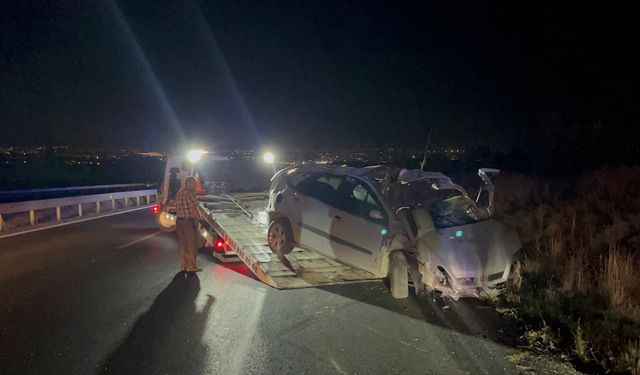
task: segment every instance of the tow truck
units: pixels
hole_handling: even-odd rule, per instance
[[[195,175],[199,185],[196,194],[199,204],[198,209],[203,219],[198,227],[202,237],[202,247],[211,248],[214,256],[221,262],[244,262],[259,280],[277,289],[292,289],[373,280],[380,278],[368,272],[342,263],[313,251],[297,247],[286,256],[285,262],[269,248],[267,238],[268,224],[266,210],[269,201],[268,192],[275,164],[252,158],[232,158],[201,152],[201,158],[176,155],[167,157],[162,180],[158,187],[158,205],[152,207],[158,227],[164,231],[175,231],[175,195],[188,176]]]

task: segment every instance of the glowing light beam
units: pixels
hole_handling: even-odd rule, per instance
[[[238,106],[242,118],[248,127],[254,138],[257,147],[260,149],[263,143],[257,127],[253,118],[246,104],[229,67],[211,29],[205,19],[200,8],[194,4],[196,20],[196,24],[198,29],[206,41],[204,44],[205,48],[210,54],[213,64],[217,65],[222,70],[222,77],[230,92],[232,99]]]
[[[178,117],[155,73],[144,52],[137,40],[127,21],[125,16],[117,3],[113,0],[108,0],[107,3],[112,16],[120,30],[124,33],[124,37],[133,53],[134,57],[141,66],[146,81],[151,85],[150,90],[158,101],[163,112],[168,118],[170,124],[181,142],[185,142],[185,135]]]

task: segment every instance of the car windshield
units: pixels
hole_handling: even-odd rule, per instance
[[[486,209],[478,207],[475,201],[464,195],[458,195],[433,204],[429,208],[432,217],[436,228],[444,228],[469,224],[489,219],[490,215]]]
[[[431,214],[436,228],[444,228],[474,223],[489,219],[490,215],[486,209],[477,206],[476,202],[464,194],[460,191],[453,189],[436,189],[437,185],[430,181],[422,181],[417,183],[405,184],[398,184],[394,187],[390,198],[392,202],[392,207],[396,210],[402,207],[414,207],[421,206],[427,208]]]

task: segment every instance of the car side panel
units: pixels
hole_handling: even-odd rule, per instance
[[[300,220],[297,224],[300,229],[300,238],[299,242],[304,246],[326,255],[331,255],[328,251],[330,244],[328,234],[331,225],[330,214],[330,206],[315,199],[311,198],[297,192],[296,200],[301,213]]]
[[[387,273],[379,268],[386,262],[381,262],[383,239],[381,232],[383,225],[375,223],[357,216],[348,213],[336,208],[332,208],[330,213],[332,218],[329,230],[330,240],[330,244],[327,255],[351,265],[355,267],[360,268],[377,275],[383,275]]]

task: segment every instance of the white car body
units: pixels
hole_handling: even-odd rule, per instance
[[[514,263],[514,255],[521,247],[516,231],[491,218],[493,187],[486,173],[497,173],[497,170],[482,169],[479,173],[483,180],[483,186],[477,198],[479,202],[482,191],[489,191],[489,207],[479,207],[462,188],[441,173],[410,170],[399,171],[386,166],[361,168],[334,167],[315,165],[302,165],[281,170],[273,177],[267,211],[270,222],[284,217],[289,222],[295,244],[322,254],[341,262],[367,271],[379,277],[386,277],[389,272],[389,259],[392,252],[401,251],[417,292],[439,291],[454,298],[487,296],[494,297],[504,290]],[[418,197],[424,195],[433,205],[425,208]],[[435,194],[453,195],[443,201],[431,198]],[[461,207],[467,210],[455,212]]]

